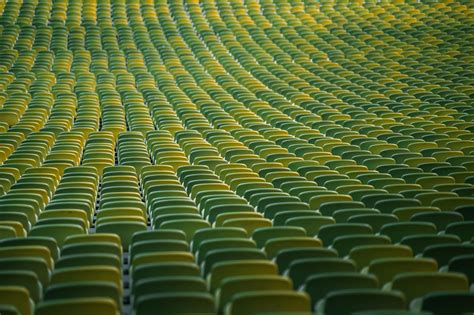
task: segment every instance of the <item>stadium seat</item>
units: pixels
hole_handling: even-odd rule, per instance
[[[397,292],[386,292],[375,289],[347,289],[330,293],[321,301],[316,306],[316,310],[321,313],[328,314],[353,314],[359,311],[372,310],[382,311],[385,310],[403,310],[406,306],[406,302],[403,295]]]
[[[429,293],[440,291],[447,292],[456,292],[468,291],[468,282],[466,276],[462,274],[454,273],[423,272],[412,272],[396,275],[391,283],[387,284],[386,287],[394,290],[401,291],[409,302],[413,301],[413,299],[421,297]]]
[[[52,0],[0,0],[0,291],[0,314],[119,314],[178,313],[279,315],[372,313],[405,315],[415,313],[471,312],[472,297],[463,284],[461,292],[438,292],[443,281],[451,289],[462,287],[452,283],[465,276],[472,285],[474,177],[474,143],[472,9],[470,1],[280,0],[212,1],[118,0],[114,1]],[[397,287],[408,294],[384,290]]]

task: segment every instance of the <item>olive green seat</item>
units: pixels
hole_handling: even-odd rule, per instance
[[[180,314],[193,313],[211,315],[216,313],[216,308],[213,297],[209,293],[199,292],[181,292],[179,293],[158,293],[148,294],[138,298],[135,304],[137,314]]]

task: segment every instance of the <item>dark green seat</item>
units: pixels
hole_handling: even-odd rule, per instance
[[[112,254],[107,254],[95,253],[91,254],[86,253],[82,254],[69,255],[59,259],[55,266],[55,269],[58,269],[72,267],[89,266],[100,265],[104,265],[116,267],[117,269],[121,269],[122,265],[121,259],[117,256]]]
[[[455,272],[459,272],[465,274],[468,278],[470,284],[474,283],[474,268],[472,268],[474,261],[474,254],[470,254],[466,255],[461,255],[453,257],[449,262],[448,267],[448,271]]]
[[[208,252],[205,257],[203,263],[201,267],[204,277],[211,271],[213,266],[217,263],[227,261],[250,260],[264,260],[268,258],[265,253],[259,249],[255,248],[229,248],[222,249],[215,249]]]
[[[348,209],[363,208],[365,207],[363,203],[358,201],[342,201],[340,202],[327,202],[321,205],[319,209],[319,210],[322,215],[332,216],[335,211],[339,211],[344,209]]]
[[[7,239],[0,241],[0,246],[22,246],[35,245],[44,246],[48,248],[50,252],[53,259],[57,260],[59,256],[59,249],[56,242],[54,238],[49,237],[31,236],[26,237],[28,238],[23,238]]]
[[[374,208],[376,203],[379,201],[387,201],[393,199],[394,199],[398,200],[403,198],[404,197],[400,194],[378,193],[380,194],[375,194],[367,195],[361,198],[361,200],[365,205],[365,206],[370,208]]]
[[[246,248],[256,248],[256,245],[254,241],[247,238],[220,238],[218,239],[214,239],[203,241],[200,245],[196,255],[196,260],[200,265],[204,260],[209,252],[216,250],[233,248],[237,249]]]
[[[369,235],[373,234],[372,228],[368,224],[350,223],[335,223],[337,224],[326,225],[320,228],[318,235],[318,237],[322,240],[324,245],[327,246],[331,245],[336,238],[341,235]]]
[[[383,226],[380,230],[380,234],[390,237],[393,243],[397,243],[401,241],[404,237],[409,236],[427,234],[436,234],[437,232],[436,226],[434,224],[426,222],[400,222],[398,223],[390,223]]]
[[[430,246],[434,245],[451,244],[457,244],[461,243],[461,239],[455,235],[451,235],[447,234],[443,235],[429,234],[421,234],[419,235],[415,235],[403,237],[400,242],[400,244],[410,246],[415,254],[421,254],[424,250]]]
[[[357,224],[366,224],[370,226],[375,233],[378,233],[383,226],[387,224],[394,223],[398,223],[398,218],[392,214],[383,214],[379,213],[377,214],[366,214],[356,215],[349,218],[347,222]]]
[[[419,308],[423,311],[427,311],[431,312],[436,315],[439,314],[449,314],[458,315],[474,313],[474,293],[464,292],[440,292],[438,293],[431,293],[423,297],[419,303]]]
[[[157,315],[164,314],[162,315],[181,314],[191,314],[214,315],[216,312],[216,306],[212,295],[208,293],[198,292],[173,292],[171,293],[158,293],[148,294],[137,298],[135,305],[136,313],[145,315],[149,314]]]
[[[193,263],[179,262],[168,262],[164,263],[157,263],[143,264],[138,266],[133,269],[132,280],[132,294],[136,284],[141,280],[146,279],[152,277],[158,277],[181,276],[200,276],[200,270],[197,265]]]
[[[280,272],[281,274],[289,267],[292,262],[300,259],[311,258],[337,258],[338,254],[334,249],[322,248],[313,248],[307,247],[309,248],[294,248],[282,250],[279,252],[275,259],[275,263],[276,263]]]
[[[79,298],[98,297],[109,298],[115,301],[118,307],[121,308],[121,294],[117,286],[111,283],[103,281],[84,281],[86,282],[54,284],[48,287],[44,295],[44,300],[55,300],[73,298]]]
[[[295,289],[300,287],[310,276],[318,274],[325,274],[337,272],[356,272],[356,267],[354,261],[338,258],[306,258],[293,261],[290,265],[288,269],[287,275],[293,280],[293,284]]]
[[[259,228],[254,231],[252,235],[252,239],[256,242],[258,248],[262,248],[268,240],[275,238],[284,237],[295,237],[306,236],[306,233],[304,229],[299,227],[283,226],[285,227],[277,227]]]
[[[438,231],[444,231],[448,225],[452,223],[459,222],[463,221],[464,219],[462,215],[456,212],[447,212],[441,211],[443,212],[430,212],[420,213],[413,215],[410,219],[410,221],[417,222],[428,222],[432,223],[436,226]]]
[[[207,287],[205,282],[202,277],[192,276],[165,276],[161,277],[151,277],[140,280],[135,283],[134,293],[134,297],[138,297],[143,296],[150,294],[162,293],[187,292],[207,292]]]
[[[228,238],[248,238],[246,231],[243,229],[231,227],[219,227],[215,228],[211,228],[201,229],[195,233],[192,243],[192,249],[194,253],[198,250],[201,243],[207,240],[213,239]]]
[[[474,222],[470,221],[468,222],[457,222],[451,223],[446,227],[445,232],[447,234],[452,234],[457,236],[464,242],[470,241],[474,236]]]
[[[383,213],[387,213],[388,214],[392,213],[395,209],[401,208],[412,207],[418,207],[422,205],[421,202],[416,199],[401,198],[399,199],[394,198],[392,199],[384,200],[380,200],[375,203],[374,208],[375,208],[379,210]]]
[[[27,289],[31,298],[35,303],[39,302],[42,296],[42,286],[38,279],[36,275],[33,271],[21,270],[6,270],[2,269],[0,272],[0,286],[16,286],[23,287]]]
[[[349,253],[354,247],[362,245],[387,245],[392,243],[389,237],[381,235],[342,235],[344,236],[339,236],[335,238],[332,244],[332,248],[338,251],[340,257],[343,257],[349,254]]]
[[[402,294],[398,292],[387,292],[376,289],[348,289],[329,293],[324,300],[319,303],[316,307],[318,311],[327,315],[351,315],[358,311],[375,310],[379,311],[388,310],[404,310],[406,307],[406,302]]]
[[[433,245],[426,248],[423,253],[423,257],[429,257],[435,259],[440,267],[447,265],[452,259],[458,256],[469,255],[474,255],[474,244],[443,244],[441,245]]]
[[[302,289],[310,295],[313,306],[314,305],[328,294],[334,292],[341,290],[354,289],[374,289],[378,288],[378,282],[376,277],[372,275],[365,275],[351,272],[347,273],[341,272],[335,272],[333,273],[312,275],[307,279],[302,287]]]

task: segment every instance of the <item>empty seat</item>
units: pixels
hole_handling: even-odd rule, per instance
[[[156,293],[148,294],[138,298],[136,302],[136,314],[177,314],[194,313],[210,315],[216,313],[216,308],[213,297],[209,293],[189,292],[177,292],[173,293]]]
[[[403,292],[407,300],[411,302],[413,299],[421,297],[429,293],[441,291],[446,292],[450,291],[457,292],[468,292],[468,281],[465,275],[458,273],[419,272],[409,273],[403,273],[395,276],[391,283],[386,285],[392,290],[397,290]]]
[[[216,295],[218,301],[219,309],[224,310],[227,304],[233,301],[234,297],[241,293],[260,291],[264,292],[267,291],[274,291],[291,292],[292,288],[292,282],[287,278],[279,276],[263,276],[246,276],[232,277],[227,280],[223,281],[221,286]]]
[[[423,258],[418,259],[412,258],[380,258],[382,259],[377,259],[371,262],[368,267],[363,270],[370,274],[374,274],[377,278],[381,286],[391,281],[396,275],[401,274],[407,272],[435,272],[438,270],[438,266],[435,260],[431,259]]]
[[[373,234],[372,228],[368,225],[364,224],[348,223],[338,223],[336,224],[328,225],[321,227],[318,233],[318,238],[322,240],[324,245],[327,246],[331,245],[333,243],[334,239],[341,235],[368,235]]]
[[[450,292],[441,292],[439,293],[431,293],[423,297],[418,301],[411,307],[416,311],[426,311],[430,312],[434,314],[466,314],[474,312],[474,294],[465,292],[466,293]]]
[[[280,250],[275,258],[275,261],[278,266],[280,273],[282,273],[290,266],[292,262],[299,259],[310,258],[335,258],[339,255],[334,249],[330,249],[321,247],[304,247],[300,248],[292,248],[284,249]]]
[[[336,258],[303,258],[294,261],[290,264],[288,270],[287,274],[293,281],[294,287],[297,288],[305,283],[306,280],[313,275],[320,274],[325,274],[337,272],[356,272],[356,267],[353,261]]]
[[[465,274],[468,278],[470,284],[474,283],[474,272],[472,268],[472,264],[474,260],[474,256],[473,254],[470,254],[466,255],[461,255],[453,257],[449,262],[447,270],[454,272],[457,272]]]
[[[450,234],[458,236],[461,240],[461,241],[465,242],[471,240],[474,236],[474,222],[455,222],[448,224],[445,230],[445,234]]]
[[[208,277],[208,284],[211,291],[214,292],[221,284],[221,282],[230,277],[236,276],[255,275],[277,275],[277,267],[272,263],[268,261],[262,260],[245,260],[243,261],[236,261],[220,262],[215,264],[212,269]]]
[[[139,222],[112,222],[108,223],[104,223],[96,227],[96,231],[99,233],[112,233],[116,234],[120,237],[122,245],[124,251],[128,251],[128,249],[131,243],[134,233],[146,230],[146,224]]]
[[[437,231],[444,231],[448,225],[455,222],[459,222],[465,220],[461,214],[454,212],[427,212],[423,213],[414,214],[410,219],[410,221],[423,222],[430,222],[436,225]]]
[[[307,279],[301,289],[308,293],[311,298],[312,305],[315,305],[320,300],[325,298],[327,294],[341,290],[356,289],[376,289],[379,284],[376,277],[371,275],[366,275],[350,272],[333,272],[335,273],[321,274],[316,274],[311,276]]]
[[[183,312],[222,314],[307,314],[315,309],[304,293],[286,289],[290,279],[281,275],[303,260],[330,259],[356,264],[354,276],[374,270],[385,281],[417,269],[404,261],[434,259],[443,273],[455,268],[470,276],[466,266],[473,242],[474,168],[474,61],[472,45],[472,1],[312,1],[150,1],[13,0],[0,2],[0,282],[10,290],[0,293],[0,313],[45,314]],[[384,293],[357,281],[359,294],[335,295],[352,286],[342,282],[317,296],[318,303],[327,298],[326,313],[344,314],[366,310],[382,311],[384,303],[403,313],[398,293]],[[388,264],[384,275],[378,262],[400,259],[400,267]],[[242,289],[246,283],[256,291]]]
[[[411,249],[407,246],[395,245],[362,245],[354,248],[349,253],[348,257],[355,261],[357,266],[357,269],[360,270],[369,265],[373,261],[377,259],[386,258],[408,258],[412,257],[413,253]]]
[[[94,298],[96,297],[112,299],[115,303],[117,309],[121,309],[121,299],[122,297],[119,289],[114,284],[103,281],[91,281],[87,282],[83,282],[79,283],[75,282],[70,283],[58,284],[49,286],[44,295],[44,300],[48,301],[51,300],[73,299],[82,298]]]
[[[391,214],[371,213],[373,214],[363,214],[352,216],[348,219],[348,223],[352,223],[365,224],[369,225],[372,229],[374,233],[379,233],[382,227],[391,223],[397,223],[399,220],[395,215]]]
[[[293,292],[269,291],[267,292],[248,292],[237,294],[231,303],[229,303],[224,314],[231,315],[258,314],[271,313],[269,314],[290,313],[292,312],[305,314],[310,312],[311,308],[309,296],[301,292]]]
[[[447,265],[449,261],[457,256],[468,255],[474,254],[474,244],[443,244],[439,245],[433,245],[426,248],[423,253],[423,257],[429,257],[435,259],[440,267]]]
[[[322,241],[316,238],[306,237],[280,237],[282,238],[277,238],[267,241],[263,249],[269,258],[273,258],[277,256],[282,250],[293,248],[313,248],[322,247]]]
[[[0,286],[0,304],[7,305],[12,307],[22,314],[26,314],[29,315],[33,314],[34,304],[30,297],[29,292],[26,288],[19,286],[10,286],[6,285],[4,286]]]
[[[335,239],[332,244],[332,248],[336,249],[340,256],[343,257],[349,254],[353,247],[364,245],[387,245],[391,244],[391,240],[387,236],[377,235],[349,235],[347,236],[340,236]]]
[[[461,239],[455,235],[447,234],[436,235],[434,234],[419,234],[421,235],[406,236],[401,239],[400,244],[409,246],[413,250],[414,254],[419,254],[423,253],[425,249],[432,245],[453,244],[457,244],[461,242]]]
[[[397,243],[401,241],[404,237],[416,235],[436,234],[437,230],[435,225],[431,223],[423,222],[402,222],[398,223],[392,223],[384,225],[380,230],[380,234],[390,237],[393,243]]]
[[[68,312],[74,314],[80,314],[86,312],[96,312],[102,314],[118,315],[118,310],[113,300],[108,298],[103,298],[95,297],[93,298],[80,298],[64,299],[45,301],[41,303],[37,306],[35,310],[35,314],[64,314],[64,312]]]
[[[353,314],[359,311],[370,310],[377,310],[377,312],[385,310],[402,310],[406,308],[406,301],[402,294],[398,292],[386,292],[375,289],[349,289],[332,292],[328,294],[325,299],[319,302],[316,306],[316,310],[320,313],[331,315],[346,315]]]
[[[270,228],[261,228],[257,229],[253,232],[252,237],[255,241],[258,247],[262,247],[265,246],[266,242],[270,240],[275,238],[290,237],[302,237],[306,236],[304,229],[296,227],[272,227]]]

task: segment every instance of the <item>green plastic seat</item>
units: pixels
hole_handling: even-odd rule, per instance
[[[364,208],[364,204],[362,202],[350,201],[348,202],[327,202],[320,206],[319,211],[320,211],[322,215],[331,216],[333,215],[335,211],[346,209]]]
[[[211,292],[215,292],[220,286],[223,281],[231,277],[242,276],[259,275],[257,276],[266,275],[277,275],[277,266],[269,261],[261,260],[244,260],[242,261],[229,261],[217,263],[214,265],[210,273],[207,277],[208,286]]]
[[[182,314],[186,313],[215,314],[216,308],[213,297],[209,293],[199,292],[177,292],[175,293],[157,293],[145,295],[143,297],[139,297],[136,302],[136,312],[140,314]]]
[[[121,305],[121,297],[120,290],[112,284],[104,281],[91,281],[89,282],[73,283],[55,284],[48,287],[44,294],[44,300],[48,301],[53,300],[84,298],[95,298],[95,297],[112,299],[115,303],[116,307],[120,309]]]
[[[263,276],[244,276],[232,277],[226,280],[224,280],[219,290],[218,290],[216,298],[218,302],[218,308],[223,311],[229,303],[231,303],[236,295],[250,291],[255,292],[278,291],[287,292],[292,290],[292,284],[289,279],[281,276],[261,275]]]
[[[35,303],[39,302],[42,296],[42,286],[38,279],[36,275],[33,271],[17,270],[4,270],[0,272],[1,280],[0,285],[5,286],[17,286],[22,287],[27,289],[31,298]]]
[[[333,214],[334,219],[339,223],[346,223],[351,217],[359,215],[374,214],[380,214],[379,210],[368,208],[355,208],[353,209],[343,209],[335,211]]]
[[[411,236],[425,234],[423,235],[430,234],[436,234],[437,232],[436,226],[434,224],[427,222],[401,222],[397,223],[390,223],[383,226],[380,231],[380,234],[390,237],[393,243],[397,243],[401,241],[401,239],[407,236]]]
[[[199,220],[193,219],[187,219],[185,220],[171,220],[166,222],[162,224],[160,228],[169,229],[175,229],[182,230],[186,235],[186,239],[189,243],[192,239],[194,234],[201,229],[208,228],[210,227],[210,223],[206,221],[198,219]]]
[[[200,277],[194,276],[164,276],[162,277],[152,277],[146,278],[137,282],[134,287],[134,297],[138,297],[147,295],[152,294],[160,293],[187,292],[200,292],[204,293],[207,292],[206,282]]]
[[[329,293],[323,300],[318,303],[316,307],[317,311],[330,315],[336,314],[345,315],[353,314],[360,311],[373,310],[377,310],[377,312],[387,310],[404,310],[406,307],[406,301],[403,295],[398,292],[386,292],[376,289],[348,289]]]
[[[267,291],[269,292],[248,292],[237,294],[231,303],[227,307],[224,314],[229,315],[259,314],[266,313],[276,314],[289,312],[291,314],[292,312],[304,314],[309,314],[311,309],[309,297],[305,293],[297,292]]]
[[[390,238],[380,235],[345,235],[343,236],[339,236],[335,238],[331,246],[338,252],[341,257],[345,257],[354,247],[362,245],[387,245],[391,244]]]
[[[63,314],[66,312],[73,314],[80,314],[86,312],[96,312],[102,314],[115,315],[119,312],[114,300],[108,298],[92,297],[94,298],[87,297],[89,298],[78,298],[64,299],[44,301],[37,306],[35,310],[35,314]]]
[[[288,268],[287,275],[291,278],[293,282],[294,288],[298,288],[305,283],[306,280],[311,276],[317,274],[325,274],[337,272],[355,272],[356,268],[355,264],[350,260],[346,260],[338,258],[304,258],[293,261]]]
[[[85,253],[90,254],[110,254],[115,256],[119,258],[122,254],[122,250],[121,246],[114,242],[103,241],[101,238],[100,241],[90,242],[66,242],[66,245],[62,248],[61,252],[62,258],[64,258],[73,255],[80,255]]]
[[[379,282],[379,285],[382,286],[391,281],[396,275],[401,274],[407,272],[435,272],[438,270],[438,266],[435,260],[426,258],[384,258],[380,259],[377,259],[371,262],[369,266],[365,270],[368,274],[372,274],[376,276]]]
[[[341,235],[349,236],[350,235],[369,235],[373,234],[372,228],[368,225],[364,224],[348,223],[335,223],[337,224],[326,225],[321,227],[318,233],[318,238],[322,240],[325,245],[327,246],[331,245],[336,238]]]
[[[255,230],[252,235],[252,238],[256,243],[259,248],[264,247],[267,241],[275,238],[290,237],[302,237],[306,236],[306,232],[303,228],[295,227],[291,227],[282,227],[260,228]]]
[[[171,230],[159,229],[161,230],[147,231],[143,231],[134,233],[132,237],[132,244],[136,243],[137,242],[149,240],[175,240],[184,241],[186,240],[184,232],[183,232],[179,230]]]
[[[285,225],[288,220],[301,217],[319,217],[320,213],[314,210],[291,210],[287,211],[284,211],[280,212],[274,217],[273,221],[273,225],[276,226],[280,226]]]
[[[376,277],[371,275],[364,275],[351,272],[335,272],[333,273],[312,275],[307,279],[302,287],[302,289],[310,295],[313,306],[314,305],[324,298],[327,294],[341,290],[356,289],[377,289],[379,284]]]
[[[437,245],[428,246],[423,252],[423,256],[435,259],[440,267],[447,265],[450,261],[452,259],[457,256],[468,255],[474,254],[474,248],[473,244],[441,244]]]
[[[275,262],[278,266],[280,273],[283,273],[290,265],[293,261],[300,259],[311,258],[337,258],[338,254],[334,249],[330,249],[321,247],[306,247],[301,248],[293,248],[285,249],[281,250],[275,258]]]
[[[28,315],[33,314],[34,305],[30,298],[28,290],[26,288],[19,286],[0,286],[0,303],[3,305],[9,305],[13,307],[22,314],[26,314]]]
[[[209,252],[210,253],[216,250],[233,248],[237,249],[244,248],[256,248],[256,243],[252,240],[245,238],[218,238],[220,239],[209,240],[203,241],[200,245],[198,250],[196,254],[196,260],[199,264],[203,262]]]
[[[196,264],[189,262],[161,262],[159,263],[151,263],[139,265],[133,268],[131,292],[134,294],[135,287],[142,281],[149,278],[154,277],[158,277],[183,276],[187,276],[200,277],[200,271]]]
[[[96,227],[96,231],[99,233],[112,233],[116,234],[120,237],[122,246],[124,251],[128,251],[128,249],[132,241],[132,236],[133,238],[134,233],[146,230],[146,224],[139,222],[112,222],[108,223],[104,223]]]
[[[397,290],[403,292],[408,302],[416,298],[421,297],[429,293],[440,291],[447,292],[452,291],[459,292],[468,292],[468,280],[466,276],[462,274],[456,273],[423,272],[415,272],[411,273],[406,273],[395,276],[391,283],[386,285],[392,290]]]
[[[363,245],[355,247],[351,250],[348,256],[351,259],[357,264],[357,269],[361,270],[375,260],[385,258],[411,258],[413,255],[413,253],[409,246],[395,245]]]
[[[418,207],[422,205],[421,202],[416,199],[412,199],[405,198],[401,199],[395,199],[381,200],[376,202],[374,206],[374,208],[378,209],[379,210],[383,213],[389,213],[387,214],[393,213],[393,211],[399,208],[414,207]]]
[[[451,223],[446,227],[445,232],[446,234],[450,234],[458,236],[463,242],[467,242],[473,238],[474,237],[474,233],[473,229],[474,225],[474,222],[468,221],[470,222],[457,222]]]
[[[474,296],[472,293],[444,292],[438,293],[432,293],[424,296],[418,303],[414,303],[413,309],[417,310],[421,310],[434,313],[442,313],[465,314],[474,311]],[[451,307],[447,307],[447,303],[451,304]]]
[[[6,239],[0,242],[0,246],[22,246],[35,245],[44,246],[48,248],[51,254],[52,258],[56,261],[59,256],[59,250],[56,242],[54,238],[48,237],[39,237],[29,236],[26,238],[22,238]]]
[[[470,254],[468,255],[462,255],[453,257],[449,262],[449,264],[447,270],[451,272],[455,272],[462,273],[468,277],[469,282],[471,286],[474,281],[474,273],[471,267],[474,260],[474,255]]]
[[[319,239],[306,236],[304,237],[284,237],[272,239],[266,242],[263,249],[269,258],[273,258],[277,256],[279,252],[286,249],[295,248],[317,248],[322,246],[322,241]]]
[[[49,237],[53,237],[56,241],[59,247],[62,247],[67,237],[74,235],[78,235],[86,233],[80,226],[69,224],[56,224],[54,225],[35,226],[31,229],[30,234],[32,236]]]
[[[286,219],[285,224],[287,226],[296,227],[300,227],[304,229],[306,235],[311,236],[316,236],[321,228],[326,225],[334,224],[337,222],[333,218],[329,216],[309,215],[304,215],[299,216],[294,216]],[[277,226],[276,222],[273,223]],[[292,213],[288,213],[289,215]]]
[[[193,252],[196,252],[199,248],[200,244],[205,241],[210,239],[229,238],[246,238],[247,236],[245,230],[237,228],[223,227],[218,228],[207,228],[198,230],[194,235],[192,245]]]
[[[464,217],[460,213],[454,212],[428,212],[424,213],[420,213],[413,215],[410,219],[410,221],[419,222],[428,222],[432,223],[436,225],[437,230],[444,231],[448,225],[456,222],[460,222],[464,220]]]

